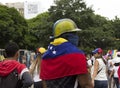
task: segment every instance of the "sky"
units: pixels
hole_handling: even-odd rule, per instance
[[[109,19],[114,19],[115,17],[116,16],[120,18],[120,0],[83,0],[86,2],[87,6],[92,6],[92,8],[95,12],[95,14],[98,14],[105,17]],[[53,4],[53,0],[39,0],[42,4],[42,5],[44,8],[44,10],[47,10],[50,6],[51,5]],[[0,2],[4,3],[13,2],[17,2],[32,1],[37,1],[35,0],[0,0]]]
[[[92,6],[95,11],[96,14],[100,14],[102,16],[106,17],[110,19],[114,19],[115,17],[116,16],[120,18],[120,0],[85,0],[87,5],[88,6]]]

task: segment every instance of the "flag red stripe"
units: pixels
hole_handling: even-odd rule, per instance
[[[55,58],[50,59],[52,58],[42,60],[41,67],[41,72],[40,77],[45,80],[53,79],[62,77],[67,76],[79,74],[82,74],[87,73],[87,64],[86,59],[84,55],[79,53],[74,53],[70,54],[66,54]]]

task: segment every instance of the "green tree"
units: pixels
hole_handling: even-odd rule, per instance
[[[98,28],[92,28],[92,30],[83,30],[80,34],[80,45],[81,43],[80,47],[88,52],[89,52],[93,49],[98,48],[96,47],[101,47],[103,49],[109,49],[109,47],[113,46],[112,42],[113,44],[113,39],[110,32],[102,32],[104,31]],[[88,49],[89,46],[89,51]]]
[[[4,46],[7,42],[12,41],[17,42],[18,44],[21,48],[25,48],[24,41],[25,43],[24,35],[25,37],[25,34],[29,31],[27,30],[28,26],[26,20],[19,14],[17,10],[13,8],[9,8],[5,6],[1,5],[0,6],[0,41],[1,45],[0,43],[0,48],[4,48]]]
[[[79,33],[80,39],[80,48],[81,46],[84,50],[89,49],[88,47],[92,48],[91,49],[96,47],[100,47],[106,49],[106,48],[111,46],[112,44],[112,39],[111,41],[114,32],[112,28],[111,22],[104,17],[103,17],[99,15],[94,14],[94,10],[93,12],[92,7],[87,7],[85,2],[82,0],[55,0],[55,5],[50,8],[49,10],[51,18],[51,19],[53,22],[59,19],[64,18],[70,18],[75,21],[78,27],[82,29],[83,30]]]
[[[93,48],[100,47],[104,49],[110,49],[111,47],[114,48],[116,47],[115,44],[119,45],[118,41],[114,42],[114,39],[119,38],[116,36],[120,36],[118,35],[120,33],[118,32],[119,26],[119,19],[111,21],[111,20],[106,19],[106,18],[99,15],[94,14],[94,12],[92,9],[92,7],[87,7],[85,2],[82,0],[54,0],[55,4],[49,8],[48,12],[44,13],[41,14],[34,18],[29,20],[28,22],[29,26],[29,30],[32,36],[36,37],[32,40],[34,40],[33,46],[35,42],[35,47],[43,46],[47,46],[49,42],[49,36],[52,35],[52,27],[55,21],[59,19],[65,18],[69,18],[73,20],[74,20],[78,27],[82,29],[83,30],[79,33],[80,39],[80,45],[79,47],[86,51],[90,52]],[[116,34],[117,31],[118,34]]]
[[[42,47],[40,46],[46,47],[49,43],[50,42],[49,39],[50,41],[49,37],[52,33],[51,34],[52,30],[51,32],[52,28],[51,30],[52,26],[52,24],[49,20],[49,13],[47,12],[40,14],[36,17],[32,19],[30,19],[26,22],[28,22],[29,30],[30,33],[32,37],[33,36],[34,39],[31,41],[32,45],[34,48],[34,49],[38,47]]]
[[[70,18],[76,22],[78,25],[79,23],[78,27],[82,28],[81,24],[80,26],[81,21],[80,23],[81,17],[83,15],[84,13],[84,15],[89,13],[90,14],[94,13],[93,12],[93,10],[92,9],[87,7],[85,2],[82,0],[54,0],[55,5],[51,6],[52,7],[48,10],[50,14],[51,21],[55,22],[56,20],[64,18]]]
[[[114,29],[113,29],[115,33],[115,38],[120,39],[120,18],[116,17],[115,19],[110,22],[114,25],[113,26]]]
[[[111,20],[111,23],[113,27],[112,28],[114,32],[113,35],[114,33],[113,39],[114,37],[114,46],[116,49],[120,48],[119,44],[120,46],[120,18],[116,17],[114,18],[116,19]]]

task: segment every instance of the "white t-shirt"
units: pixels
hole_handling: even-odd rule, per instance
[[[98,72],[100,69],[101,71],[97,74],[97,76],[95,78],[95,80],[107,80],[106,67],[106,66],[102,59],[101,58],[99,59],[95,59],[98,61],[99,65]],[[103,70],[101,70],[101,69],[102,69]]]
[[[92,62],[93,64],[91,68],[91,77],[93,75],[94,67],[95,57],[93,55],[91,58],[91,61],[94,61]]]
[[[34,82],[42,81],[41,80],[39,76],[39,73],[37,71],[37,65],[36,67],[33,74],[33,78]]]
[[[33,77],[34,82],[38,82],[42,80],[41,78],[40,80],[39,73],[37,71],[37,66],[36,66],[34,71],[32,75]],[[32,67],[31,65],[30,68]]]
[[[119,66],[115,66],[113,67],[114,73],[114,77],[117,78],[118,78],[118,70]]]
[[[112,71],[113,70],[113,66],[110,64],[113,64],[112,60],[108,60],[108,70]]]

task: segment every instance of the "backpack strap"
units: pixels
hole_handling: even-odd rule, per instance
[[[106,62],[102,56],[102,60],[106,66]],[[98,74],[103,68],[103,67],[96,73]]]
[[[104,58],[102,56],[102,59],[105,65],[106,65],[106,62]]]
[[[100,71],[103,69],[101,68],[97,73],[97,74],[101,72]]]
[[[93,59],[92,61],[91,59],[91,64],[94,65]]]

